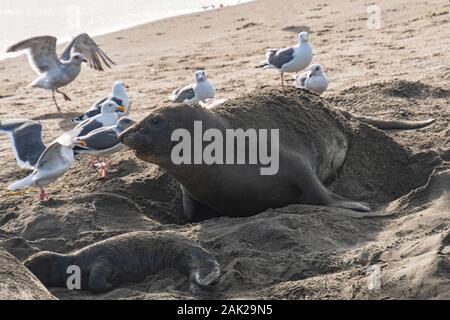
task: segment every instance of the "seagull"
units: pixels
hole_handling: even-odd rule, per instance
[[[17,165],[22,168],[31,170],[34,169],[40,157],[46,148],[46,147],[42,141],[42,126],[39,122],[23,119],[14,119],[12,120],[6,120],[0,121],[0,133],[4,133],[9,136],[14,154],[16,159]]]
[[[124,106],[120,105],[113,101],[107,99],[102,105],[100,114],[86,120],[77,125],[73,130],[79,132],[75,137],[84,136],[93,131],[101,128],[116,125],[119,119],[117,112],[118,111],[123,113],[126,110]]]
[[[74,38],[67,46],[59,58],[56,51],[57,38],[50,36],[39,36],[22,41],[8,48],[6,52],[14,52],[26,50],[31,68],[40,76],[28,86],[40,88],[52,91],[52,97],[58,111],[62,112],[55,98],[55,92],[61,94],[67,102],[71,100],[67,95],[59,90],[73,81],[79,74],[81,70],[81,65],[84,61],[92,68],[99,71],[103,71],[102,61],[107,67],[111,68],[111,64],[115,64],[98,46],[92,38],[84,32]]]
[[[204,102],[209,99],[214,99],[215,93],[215,89],[211,83],[209,82],[205,73],[203,70],[197,70],[195,74],[196,83],[184,87],[174,91],[167,102],[179,103],[183,103],[191,105],[195,104],[199,104],[200,102]]]
[[[74,139],[74,143],[77,148],[77,154],[87,154],[95,157],[95,161],[94,163],[100,167],[100,176],[103,178],[107,178],[109,171],[109,167],[106,161],[99,158],[101,157],[115,153],[121,150],[124,146],[119,140],[118,136],[127,129],[136,123],[136,122],[127,117],[122,117],[117,123],[116,125],[102,128],[93,131],[87,135],[78,137]]]
[[[23,179],[14,183],[7,188],[11,191],[14,191],[28,187],[32,187],[39,188],[38,201],[44,201],[49,199],[44,190],[44,187],[52,183],[65,174],[69,170],[72,165],[74,160],[73,143],[73,136],[74,132],[69,132],[64,134],[53,142],[45,149],[34,167],[34,171],[30,175]]]
[[[329,85],[329,81],[320,64],[313,64],[308,72],[301,74],[296,76],[295,81],[295,86],[298,88],[305,88],[314,93],[320,95],[326,91]]]
[[[118,81],[113,84],[112,92],[109,96],[102,99],[94,103],[88,111],[82,115],[78,117],[71,120],[70,122],[76,123],[80,123],[99,114],[100,114],[102,105],[105,101],[110,100],[114,101],[117,104],[122,106],[125,108],[125,112],[118,111],[119,118],[125,116],[129,113],[130,105],[129,97],[126,91],[126,87],[123,81]]]
[[[257,66],[257,68],[270,69],[278,69],[280,73],[282,87],[284,87],[284,73],[297,73],[307,68],[312,61],[313,57],[313,49],[309,42],[309,35],[306,31],[299,33],[299,43],[295,46],[282,49],[268,49],[266,53],[266,61],[264,61],[262,65]]]

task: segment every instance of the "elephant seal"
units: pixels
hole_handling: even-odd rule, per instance
[[[216,283],[220,275],[220,266],[214,257],[201,247],[186,239],[178,236],[143,231],[130,233],[107,239],[84,248],[71,254],[60,254],[52,252],[40,252],[27,259],[23,264],[47,287],[67,287],[68,272],[69,266],[78,266],[81,271],[81,289],[97,293],[106,292],[122,284],[131,282],[136,283],[144,280],[147,276],[168,268],[174,268],[189,277],[191,284],[191,290],[209,288]]]
[[[273,87],[267,87],[230,101],[212,110],[185,105],[167,106],[154,109],[147,117],[123,133],[119,138],[126,145],[134,150],[138,158],[162,167],[181,184],[183,196],[183,212],[191,222],[221,216],[240,217],[253,215],[271,208],[278,208],[293,204],[304,204],[337,207],[366,212],[372,210],[366,204],[346,199],[328,190],[324,185],[333,179],[345,161],[352,135],[351,121],[358,121],[348,113],[342,113],[337,109],[329,107],[324,99],[305,91],[293,88],[281,90]],[[224,133],[229,129],[279,129],[279,172],[274,175],[260,175],[259,167],[252,164],[174,164],[171,158],[171,151],[174,146],[171,136],[176,129],[182,128],[194,133],[194,121],[202,121],[204,131],[211,128],[217,129]],[[385,121],[361,117],[361,121],[385,129],[407,129],[423,127],[431,124],[433,120],[418,122]]]

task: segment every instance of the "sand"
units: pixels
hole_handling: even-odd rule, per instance
[[[372,215],[358,215],[346,210],[306,206],[295,206],[267,211],[252,217],[235,219],[223,218],[187,225],[181,214],[179,189],[173,179],[156,166],[140,161],[129,151],[115,155],[110,159],[120,170],[105,181],[99,180],[95,172],[86,171],[88,158],[78,162],[63,178],[48,188],[52,200],[42,204],[35,202],[35,190],[20,196],[6,196],[5,186],[27,174],[16,166],[6,136],[0,136],[0,189],[0,246],[21,261],[34,253],[44,250],[68,253],[112,236],[139,230],[168,231],[191,238],[209,250],[221,262],[223,274],[218,285],[218,298],[337,299],[418,299],[450,298],[450,168],[449,135],[450,95],[449,4],[443,1],[431,3],[417,0],[381,1],[383,22],[381,30],[368,30],[364,1],[286,1],[263,1],[164,20],[100,37],[96,39],[118,64],[111,70],[100,74],[85,68],[79,78],[65,89],[74,101],[63,104],[64,115],[57,114],[49,93],[24,87],[35,78],[24,57],[0,62],[0,119],[25,118],[40,120],[44,125],[45,140],[49,141],[68,129],[64,119],[87,109],[94,101],[108,93],[113,82],[122,78],[129,86],[133,104],[132,117],[139,120],[163,102],[174,88],[192,81],[195,68],[204,68],[217,88],[217,98],[237,98],[255,89],[279,83],[278,73],[253,68],[264,58],[264,48],[296,43],[296,31],[307,29],[311,31],[311,41],[315,49],[315,62],[322,64],[331,81],[330,90],[323,95],[326,103],[358,114],[388,119],[421,120],[431,117],[436,119],[434,126],[414,131],[383,133],[358,124],[348,160],[330,187],[344,196],[367,201],[378,210]],[[136,284],[128,284],[102,295],[51,288],[51,293],[61,299],[158,299],[195,298],[189,291],[189,281],[175,270],[167,270]],[[370,279],[380,269],[381,289],[372,289]]]

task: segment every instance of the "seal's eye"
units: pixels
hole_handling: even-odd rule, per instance
[[[161,122],[161,119],[159,117],[155,117],[151,119],[151,122],[153,126],[159,126]]]

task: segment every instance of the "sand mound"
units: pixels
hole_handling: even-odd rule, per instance
[[[40,283],[38,279],[15,258],[0,248],[0,300],[52,300],[56,298],[48,292],[46,288]]]
[[[339,98],[324,99],[302,91],[264,88],[247,96],[233,100],[217,111],[224,115],[232,110],[232,106],[248,108],[248,116],[252,117],[250,106],[256,101],[262,106],[301,105],[306,108],[322,108],[324,115],[332,117],[346,126],[350,138],[350,149],[345,165],[328,183],[334,191],[349,198],[368,202],[379,211],[363,216],[347,210],[299,205],[268,211],[252,217],[235,219],[221,218],[194,224],[185,224],[181,211],[180,190],[175,181],[161,169],[136,159],[128,152],[112,157],[112,162],[117,164],[119,171],[106,181],[97,180],[95,173],[86,174],[87,160],[82,160],[60,181],[51,187],[54,200],[39,204],[27,195],[3,199],[0,204],[0,246],[22,260],[39,251],[46,250],[67,253],[116,235],[139,230],[171,232],[197,241],[214,255],[221,264],[223,272],[214,297],[225,298],[368,298],[415,298],[447,297],[449,291],[449,194],[448,150],[443,149],[415,154],[397,142],[397,138],[355,120],[349,122],[339,115],[334,106],[357,109],[356,101],[367,101],[367,90],[356,89]],[[98,295],[61,289],[51,289],[53,294],[62,299],[150,299],[193,298],[186,278],[174,270],[165,270],[138,284],[128,284],[106,294]],[[381,269],[381,289],[369,289],[368,278],[375,265]],[[384,97],[382,103],[404,98],[384,92],[385,84],[377,84],[371,94]],[[15,171],[1,176],[1,182],[23,176],[23,172]],[[277,119],[267,119],[269,124],[279,121],[296,122],[286,117],[280,109]]]

